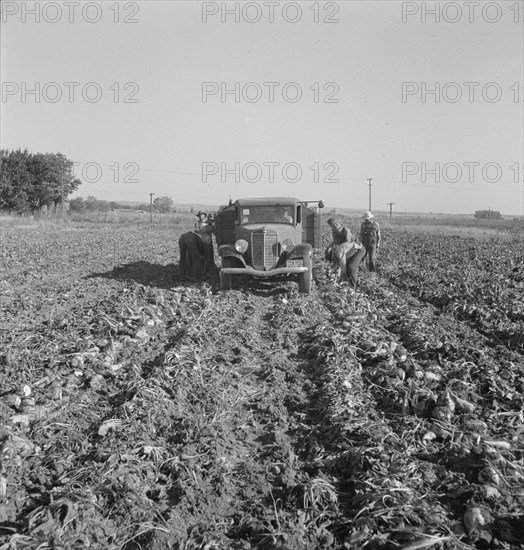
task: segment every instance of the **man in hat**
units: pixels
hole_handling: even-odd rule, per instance
[[[212,236],[214,229],[214,217],[208,217],[207,213],[200,211],[196,214],[198,219],[195,223],[194,227],[194,231],[201,239],[204,245],[204,268],[206,273],[211,273],[216,266],[214,259],[214,254]]]
[[[198,218],[194,225],[194,228],[195,232],[199,232],[201,228],[208,224],[207,213],[200,210],[199,210],[196,216]]]
[[[370,211],[368,211],[363,214],[363,221],[360,228],[360,240],[366,251],[366,255],[368,258],[368,267],[369,271],[375,271],[375,261],[378,249],[380,245],[381,237],[379,224],[373,219],[374,217]]]
[[[346,242],[351,243],[353,239],[351,231],[348,227],[342,225],[342,223],[334,218],[328,218],[327,223],[331,226],[332,232],[333,240],[330,246],[339,245]]]

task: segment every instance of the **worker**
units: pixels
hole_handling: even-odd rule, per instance
[[[194,227],[194,231],[202,240],[204,247],[203,257],[204,265],[204,272],[207,274],[211,274],[216,267],[214,257],[214,253],[212,235],[214,231],[214,217],[210,216],[205,212],[199,211],[196,215],[198,219],[195,223]]]
[[[348,227],[342,225],[342,223],[334,218],[330,218],[326,221],[332,230],[332,235],[333,239],[331,245],[339,245],[345,242],[353,242],[353,237],[351,231]]]
[[[381,239],[380,226],[374,219],[373,215],[369,210],[363,214],[363,220],[360,229],[360,240],[366,251],[366,255],[368,259],[368,267],[369,271],[374,272],[375,270],[375,262]]]
[[[337,277],[340,282],[348,281],[351,288],[356,289],[358,281],[358,273],[359,267],[366,253],[365,249],[361,244],[354,242],[345,242],[338,245],[330,245],[326,251],[326,259],[331,261],[336,271]]]

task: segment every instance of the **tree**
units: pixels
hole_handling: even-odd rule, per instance
[[[156,210],[163,213],[167,213],[171,211],[173,207],[174,203],[172,198],[168,196],[161,196],[154,199],[153,204]]]
[[[72,169],[72,161],[68,160],[63,154],[43,153],[30,154],[27,150],[22,151],[19,149],[15,151],[1,151],[1,169],[0,208],[21,213],[30,212],[32,213],[45,207],[49,208],[53,203],[55,208],[66,198],[81,185],[81,181],[73,176]]]
[[[56,179],[56,183],[54,186],[54,192],[53,201],[56,208],[59,203],[61,203],[62,192],[65,199],[71,194],[78,189],[82,182],[78,178],[74,178],[73,169],[73,162],[69,160],[61,153],[49,154],[49,163]]]
[[[31,155],[27,150],[10,151],[1,150],[0,183],[0,208],[6,210],[10,213],[14,211],[21,214],[30,212],[29,198],[31,193],[32,183],[32,176],[30,170],[29,163]]]
[[[95,196],[88,196],[87,198],[77,197],[69,201],[69,207],[72,211],[105,212],[111,209],[116,209],[125,208],[125,206],[119,203],[106,201],[97,199]]]
[[[79,212],[83,212],[86,208],[85,202],[83,197],[76,197],[75,199],[71,199],[69,202],[69,207],[70,211]]]
[[[85,200],[84,202],[85,208],[87,211],[96,211],[98,208],[98,200],[96,197],[92,196],[88,196]]]
[[[495,211],[490,209],[486,210],[479,210],[475,211],[475,218],[478,219],[501,219],[502,217],[501,213],[499,211]]]
[[[55,203],[57,197],[61,198],[60,189],[60,180],[61,176],[59,167],[53,155],[38,153],[31,156],[29,163],[31,173],[33,178],[32,185],[32,189],[29,198],[30,208],[32,212],[40,209],[46,206],[48,211],[51,204]]]

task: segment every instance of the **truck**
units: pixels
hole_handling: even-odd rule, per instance
[[[221,207],[215,217],[215,232],[219,255],[221,259],[220,278],[220,289],[229,291],[232,287],[233,277],[253,277],[266,279],[282,275],[288,276],[298,279],[299,292],[309,294],[312,282],[312,249],[321,247],[321,215],[322,201],[305,201],[292,197],[268,197],[264,198],[242,198]]]

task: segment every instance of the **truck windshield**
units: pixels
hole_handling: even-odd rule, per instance
[[[295,224],[295,214],[293,206],[251,206],[249,207],[241,207],[240,218],[241,224],[262,223],[280,223]]]

